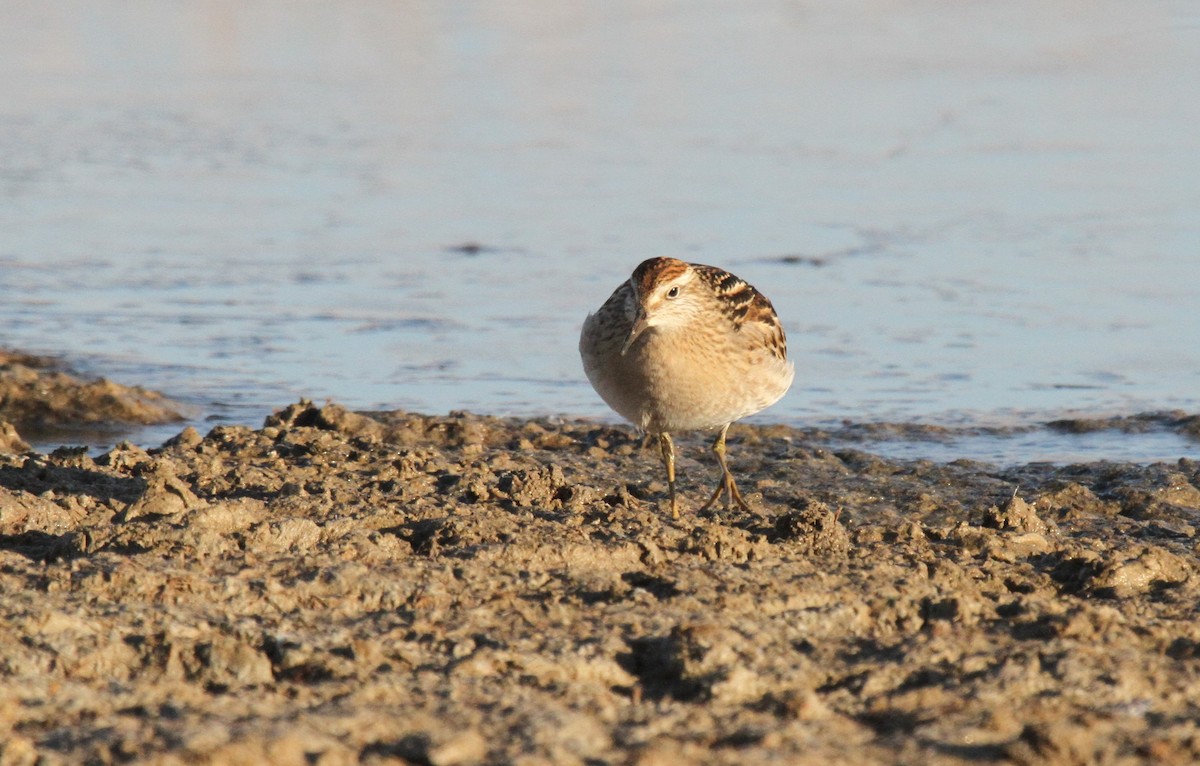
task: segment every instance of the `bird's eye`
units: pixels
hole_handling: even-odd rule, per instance
[[[678,297],[681,289],[677,286],[673,286],[668,290],[666,294],[666,298],[671,299]]]

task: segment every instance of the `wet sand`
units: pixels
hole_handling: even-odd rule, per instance
[[[856,449],[829,450],[806,432],[775,425],[730,430],[730,461],[755,512],[664,514],[665,485],[657,454],[627,430],[582,421],[508,420],[465,414],[360,413],[303,402],[284,407],[260,428],[218,426],[206,435],[189,428],[157,450],[122,444],[98,457],[69,447],[42,455],[10,441],[0,454],[0,763],[558,764],[1193,763],[1200,759],[1200,638],[1196,524],[1200,508],[1200,463],[993,466],[970,462],[891,461]],[[681,487],[688,510],[705,500],[718,475],[702,434],[680,438]]]

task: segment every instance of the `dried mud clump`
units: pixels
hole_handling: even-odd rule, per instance
[[[225,426],[202,435],[190,427],[156,450],[122,444],[98,457],[78,449],[0,456],[0,763],[557,764],[978,763],[1192,763],[1200,760],[1200,680],[1196,519],[1200,509],[1200,465],[1187,460],[1168,465],[1025,466],[1004,471],[974,463],[896,462],[858,451],[832,453],[781,426],[732,428],[732,465],[754,512],[723,510],[670,519],[657,455],[627,431],[588,423],[356,412],[302,401],[278,411],[259,429]],[[679,468],[685,510],[697,507],[717,477],[703,434],[679,439]]]
[[[827,504],[803,498],[793,503],[793,508],[775,517],[773,540],[791,543],[797,551],[808,554],[844,555],[850,550],[850,540],[844,527],[838,520],[837,515]]]
[[[7,453],[17,453],[27,451],[31,446],[23,440],[13,425],[6,421],[0,420],[0,454]]]
[[[28,445],[20,436],[51,433],[86,426],[121,424],[154,424],[175,422],[183,419],[176,405],[159,393],[138,387],[129,387],[106,380],[84,381],[59,370],[53,359],[0,350],[0,453],[26,452]]]

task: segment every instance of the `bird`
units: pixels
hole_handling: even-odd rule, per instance
[[[698,510],[704,512],[723,496],[726,512],[733,501],[742,511],[749,511],[726,461],[726,433],[733,422],[765,409],[783,397],[794,379],[794,364],[788,361],[785,332],[770,300],[746,281],[720,268],[663,256],[643,261],[598,310],[586,316],[578,344],[584,370],[593,388],[615,412],[658,441],[666,473],[672,518],[679,518],[672,433],[699,430],[717,432],[711,448],[720,466],[721,478],[710,499]]]

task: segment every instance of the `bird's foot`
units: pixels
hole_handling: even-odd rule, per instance
[[[731,473],[725,472],[718,484],[716,489],[709,499],[697,512],[707,511],[720,498],[724,496],[723,506],[725,511],[729,511],[731,502],[735,503],[739,509],[749,514],[751,510],[738,489]]]

